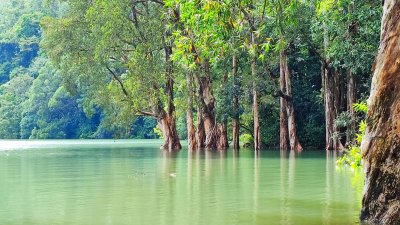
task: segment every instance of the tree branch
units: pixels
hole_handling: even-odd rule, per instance
[[[122,90],[126,97],[129,97],[129,93],[128,92],[124,86],[123,83],[118,75],[107,66],[106,65],[107,70],[111,73],[113,77],[119,84]]]
[[[157,117],[154,113],[150,112],[144,111],[139,110],[137,114],[140,115],[145,116],[149,116],[157,118]]]
[[[294,99],[290,96],[285,94],[280,90],[279,90],[272,96],[276,97],[280,97],[283,98],[287,101],[291,101]]]

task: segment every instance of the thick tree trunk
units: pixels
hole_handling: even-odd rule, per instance
[[[233,99],[233,105],[234,115],[232,123],[232,128],[233,148],[236,150],[240,149],[239,139],[240,133],[240,129],[239,112],[238,114],[239,106],[239,100],[238,91],[235,90],[238,89],[237,74],[238,68],[236,55],[234,55],[232,59],[232,73],[234,81],[234,87],[235,93]]]
[[[173,150],[177,150],[181,149],[181,146],[176,128],[175,118],[174,115],[169,114],[165,113],[158,121],[159,126],[163,134],[164,142],[164,143],[161,148],[167,150],[171,151]]]
[[[338,73],[333,71],[325,66],[323,66],[323,76],[324,86],[323,84],[324,92],[325,115],[326,127],[326,150],[339,150],[343,148],[343,146],[340,141],[341,140],[337,137],[337,132],[338,130],[335,121],[337,117],[340,105],[339,97],[338,90],[339,92],[338,83]],[[324,65],[329,65],[326,61]]]
[[[165,49],[166,59],[166,74],[167,80],[166,84],[167,106],[167,112],[163,109],[160,100],[155,108],[159,126],[163,134],[164,139],[164,143],[161,148],[168,150],[176,150],[181,149],[181,145],[179,139],[178,133],[176,127],[175,111],[174,98],[174,82],[172,72],[172,63],[170,59],[172,52],[172,47],[166,45]]]
[[[253,114],[253,121],[254,125],[253,129],[254,145],[254,149],[256,150],[260,150],[261,146],[261,135],[260,130],[259,111],[258,98],[257,81],[256,83],[257,77],[257,60],[256,56],[252,56],[251,63],[251,70],[253,82],[253,88],[252,86],[253,96],[253,104],[252,108]],[[252,31],[251,36],[253,47],[257,45],[256,37],[254,32],[253,33]]]
[[[338,150],[343,147],[339,139],[335,135],[338,131],[336,127],[335,120],[338,114],[338,110],[340,106],[339,81],[338,73],[332,68],[330,68],[330,61],[327,57],[322,63],[322,74],[324,102],[325,107],[326,139],[326,150]],[[328,30],[326,24],[323,24],[324,30],[324,51],[326,56],[329,46],[329,37]]]
[[[193,78],[191,74],[187,74],[187,87],[188,97],[187,116],[187,130],[188,150],[190,151],[194,150],[197,148],[196,139],[196,133],[195,128],[193,122]]]
[[[283,151],[287,151],[288,149],[288,128],[287,107],[287,100],[282,95],[280,98],[280,150]],[[280,55],[280,89],[281,93],[285,94],[286,92],[286,79],[285,68],[285,64],[283,56],[282,57],[283,52],[281,52]]]
[[[336,150],[341,150],[345,148],[342,144],[341,139],[341,132],[337,125],[335,121],[340,113],[341,111],[341,93],[340,76],[339,71],[335,69],[333,73],[333,84],[334,104],[334,124],[333,122],[334,129],[334,133],[335,133],[333,142],[335,151]]]
[[[299,152],[303,150],[303,149],[298,139],[296,126],[295,119],[294,107],[291,88],[291,75],[289,70],[287,56],[284,50],[282,50],[280,54],[281,60],[281,71],[282,69],[284,74],[286,93],[284,94],[290,98],[290,99],[287,103],[287,123],[289,138],[290,147],[291,151],[295,151]]]
[[[367,116],[367,129],[361,145],[365,175],[365,183],[361,214],[361,221],[370,224],[400,225],[400,84],[400,66],[399,62],[400,56],[400,0],[384,0],[382,24],[381,29],[381,41],[378,55],[376,59],[376,65],[372,82],[371,94],[368,101],[369,109]]]
[[[212,92],[212,81],[210,67],[209,63],[206,59],[203,64],[204,76],[197,76],[198,86],[199,103],[199,107],[200,111],[198,112],[201,115],[204,127],[205,139],[204,144],[204,148],[208,150],[213,150],[217,149],[218,145],[218,140],[219,136],[218,133],[218,129],[216,125],[214,107],[215,109],[215,99]]]
[[[220,123],[222,124],[218,124],[218,144],[217,149],[220,150],[226,150],[229,146],[228,141],[227,128],[227,124],[225,123]]]

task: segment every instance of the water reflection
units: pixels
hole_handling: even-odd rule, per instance
[[[360,198],[351,170],[337,170],[335,166],[335,156],[319,152],[308,152],[298,155],[293,152],[252,151],[248,150],[234,151],[187,151],[171,152],[161,151],[156,147],[140,146],[125,148],[110,148],[86,149],[81,145],[79,148],[63,149],[45,149],[30,151],[13,151],[7,156],[0,154],[0,224],[40,224],[44,225],[59,224],[77,225],[92,224],[191,224],[195,225],[240,224],[352,224],[357,220]]]

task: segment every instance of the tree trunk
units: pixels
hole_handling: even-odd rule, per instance
[[[226,150],[229,146],[228,142],[227,129],[227,123],[220,123],[222,124],[218,124],[218,144],[217,149],[220,150]]]
[[[338,90],[339,92],[338,81],[338,73],[327,67],[328,63],[329,62],[325,62],[325,66],[323,68],[323,76],[324,86],[323,84],[324,92],[325,115],[326,129],[326,150],[339,150],[343,148],[343,146],[340,141],[340,140],[337,136],[337,132],[338,130],[335,121],[337,117],[340,105],[339,97]]]
[[[371,94],[368,102],[369,108],[367,116],[367,129],[361,145],[365,175],[365,183],[363,201],[362,199],[361,221],[369,224],[375,224],[396,225],[400,224],[400,84],[400,66],[399,62],[400,56],[400,0],[384,0],[382,24],[381,29],[381,39],[379,51],[376,60],[376,65],[372,82]]]
[[[335,133],[333,142],[334,146],[333,145],[334,150],[340,150],[344,149],[344,148],[341,141],[341,132],[337,125],[335,121],[340,113],[341,111],[341,100],[340,102],[341,95],[340,91],[341,89],[340,80],[340,76],[339,72],[336,68],[332,74],[333,76],[333,86],[334,106],[334,118],[333,127],[334,131],[333,132]]]
[[[165,49],[166,57],[166,74],[167,80],[166,84],[167,106],[167,113],[163,108],[161,104],[160,100],[155,108],[159,126],[163,134],[164,139],[164,143],[162,146],[163,149],[168,150],[176,150],[181,149],[181,145],[179,139],[178,133],[176,127],[175,111],[174,98],[174,82],[172,72],[172,62],[170,59],[172,52],[172,47],[166,45]]]
[[[210,67],[209,63],[206,59],[203,64],[204,76],[197,76],[198,85],[199,105],[200,112],[201,118],[203,122],[205,135],[204,148],[208,150],[213,150],[217,149],[218,145],[218,129],[216,125],[214,108],[215,106],[215,99],[212,92],[212,81]]]
[[[258,100],[257,81],[256,83],[257,77],[257,59],[256,55],[253,55],[251,61],[251,70],[253,82],[253,88],[252,86],[253,96],[253,106],[252,106],[254,126],[253,130],[254,144],[254,149],[256,150],[260,150],[261,146],[260,124],[259,119],[259,111]],[[254,31],[251,34],[252,45],[256,47],[257,43]]]
[[[347,108],[348,114],[349,112],[353,118],[354,116],[354,110],[353,106],[356,102],[356,93],[355,88],[356,90],[355,78],[353,72],[350,70],[348,70],[347,77]],[[356,130],[356,126],[353,120],[352,120],[348,126],[347,129],[346,135],[346,139],[347,145],[355,144],[354,143],[354,135]]]
[[[228,122],[227,118],[223,117],[221,123],[217,123],[218,131],[218,140],[217,149],[220,150],[225,150],[229,147],[228,136],[227,128],[228,126]],[[226,72],[223,78],[224,83],[227,83],[228,81],[228,75]],[[227,95],[227,93],[223,91],[222,93],[223,95]]]
[[[191,74],[187,74],[187,87],[188,97],[187,116],[187,130],[188,150],[190,151],[194,150],[197,148],[196,139],[196,133],[193,122],[193,79]]]
[[[205,133],[203,117],[201,108],[199,107],[198,106],[197,115],[197,124],[196,135],[196,139],[197,149],[204,149],[205,145]]]
[[[232,59],[232,71],[234,82],[234,90],[233,105],[233,109],[234,113],[232,125],[233,126],[232,130],[233,142],[233,148],[236,150],[240,149],[239,139],[240,133],[240,129],[239,112],[239,101],[238,90],[237,90],[239,86],[237,80],[237,70],[238,72],[237,59],[235,54]]]
[[[286,53],[283,49],[280,54],[281,66],[281,73],[283,73],[283,76],[285,80],[285,85],[286,91],[285,95],[289,97],[290,99],[287,103],[287,108],[286,106],[287,112],[287,123],[289,138],[290,147],[291,151],[301,152],[303,149],[299,141],[297,136],[297,132],[295,120],[294,107],[292,94],[291,87],[291,75],[289,70],[287,57]]]
[[[287,107],[287,100],[282,95],[280,98],[280,150],[283,151],[287,151],[288,149],[288,128]],[[286,85],[285,64],[283,56],[282,57],[283,52],[281,52],[280,55],[280,90],[282,94],[286,93]]]
[[[164,143],[161,148],[167,150],[171,151],[173,150],[177,150],[181,149],[181,146],[176,128],[175,118],[173,115],[165,113],[164,116],[159,119],[158,118],[158,123],[161,130],[163,134],[164,142]]]

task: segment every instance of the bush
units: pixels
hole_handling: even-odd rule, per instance
[[[342,157],[338,159],[336,163],[341,166],[348,165],[354,168],[360,167],[362,164],[361,148],[360,147],[362,139],[364,135],[365,131],[367,125],[365,120],[362,120],[359,124],[359,130],[357,134],[356,135],[356,145],[349,146],[349,147]],[[366,102],[359,102],[361,103],[357,103],[353,106],[356,112],[363,113],[364,115],[366,114],[368,109],[367,104]]]
[[[241,143],[242,143],[244,147],[249,147],[253,145],[254,140],[252,135],[248,134],[242,134],[239,139]]]

